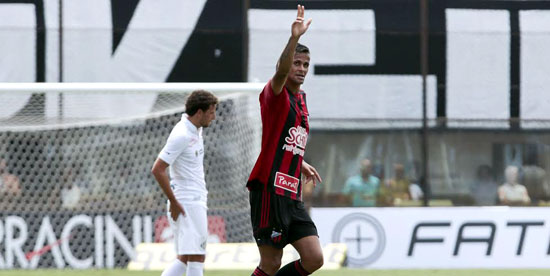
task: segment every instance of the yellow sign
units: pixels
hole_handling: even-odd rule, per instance
[[[255,243],[216,243],[214,244],[208,244],[205,263],[205,270],[228,269],[244,269],[254,269],[259,263],[259,254],[258,249]],[[128,265],[128,270],[162,270],[170,264],[174,260],[176,256],[173,245],[169,243],[141,243],[136,248],[136,257]],[[323,247],[324,262],[323,269],[339,269],[342,265],[346,255],[347,248],[345,244],[341,243],[331,243]],[[285,264],[300,258],[297,251],[290,245],[284,248],[282,263]]]

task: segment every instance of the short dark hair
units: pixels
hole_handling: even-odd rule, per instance
[[[208,91],[204,90],[194,90],[188,97],[185,106],[186,110],[185,112],[190,116],[192,116],[200,109],[204,111],[208,110],[212,105],[217,105],[218,101],[217,97],[212,93]]]
[[[295,50],[295,53],[305,53],[309,54],[310,52],[308,47],[302,44],[298,43]]]
[[[308,47],[302,44],[298,43],[295,49],[295,54],[302,53],[304,53],[309,54],[310,52]],[[280,60],[278,60],[276,64],[276,71],[279,66]]]

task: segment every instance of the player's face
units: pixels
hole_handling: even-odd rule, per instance
[[[307,75],[309,69],[310,61],[310,57],[308,53],[298,53],[294,55],[294,60],[289,73],[288,80],[296,84],[300,85],[304,83],[306,75]]]
[[[216,111],[217,105],[211,105],[209,109],[205,111],[202,111],[201,109],[202,115],[201,122],[200,122],[202,127],[208,127],[211,123],[216,117]]]

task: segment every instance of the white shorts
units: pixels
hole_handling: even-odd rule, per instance
[[[175,223],[171,216],[169,208],[170,204],[168,201],[167,208],[167,216],[174,234],[174,240],[175,250],[177,255],[206,255],[206,245],[208,236],[207,215],[207,209],[200,205],[187,204],[187,205],[182,204],[183,207],[186,214],[185,216],[180,215]]]

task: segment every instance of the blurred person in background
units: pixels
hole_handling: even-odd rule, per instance
[[[6,206],[11,206],[16,204],[18,199],[21,195],[21,186],[19,177],[12,173],[8,169],[7,162],[4,158],[0,158],[0,195],[3,208],[9,208]]]
[[[76,175],[80,175],[79,174],[78,168],[72,166],[68,166],[63,169],[62,181],[61,185],[62,185],[60,192],[61,204],[62,209],[75,209],[79,204],[81,197],[81,189],[77,179]]]
[[[405,171],[407,171],[408,178],[410,182],[409,189],[409,194],[411,198],[411,200],[415,201],[419,201],[423,199],[424,195],[423,191],[420,185],[420,179],[419,174],[421,169],[420,168],[421,166],[419,161],[415,160],[409,162],[408,169]]]
[[[493,169],[488,165],[482,165],[478,167],[476,174],[476,179],[470,187],[470,191],[474,201],[474,204],[480,206],[491,206],[497,204],[498,196],[497,192],[498,188],[498,184],[495,180]]]
[[[550,199],[550,188],[549,183],[547,180],[546,170],[537,165],[536,158],[532,157],[531,158],[527,158],[522,168],[522,183],[526,188],[531,199],[533,203],[538,204],[542,202],[546,201]]]
[[[360,161],[360,173],[356,175],[352,176],[348,178],[341,193],[349,197],[353,207],[371,207],[376,206],[377,197],[379,192],[380,179],[372,174],[372,169],[373,169],[371,161],[368,159],[364,159]]]
[[[393,177],[386,181],[385,185],[380,188],[381,199],[382,198],[386,204],[384,205],[392,205],[396,206],[401,205],[402,202],[411,200],[410,191],[410,181],[405,175],[405,170],[402,164],[397,163],[393,165]]]
[[[518,167],[514,166],[508,166],[505,170],[505,176],[506,182],[498,188],[498,195],[500,204],[507,205],[529,205],[531,201],[529,196],[527,190],[524,185],[518,183],[519,175],[519,171]]]

